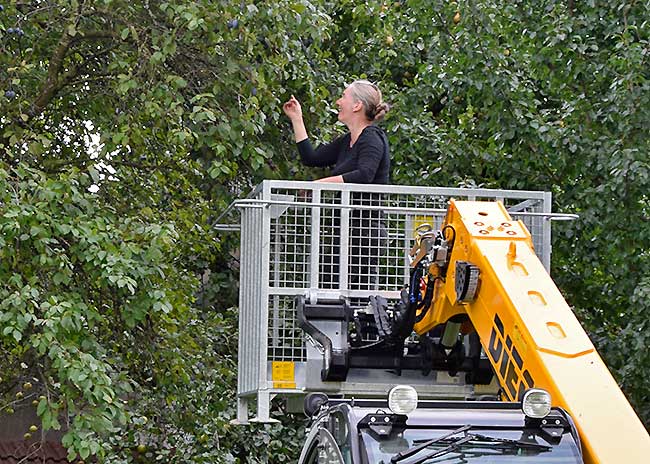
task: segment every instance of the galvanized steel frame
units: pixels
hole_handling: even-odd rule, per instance
[[[237,422],[248,422],[248,402],[255,399],[257,404],[255,421],[270,422],[270,401],[276,394],[291,395],[306,393],[298,381],[295,389],[276,389],[270,375],[269,345],[280,332],[276,324],[269,335],[269,316],[275,321],[280,320],[280,313],[292,310],[281,307],[281,300],[289,301],[296,296],[311,292],[327,297],[342,295],[353,298],[362,298],[372,294],[380,294],[389,298],[397,298],[398,292],[377,289],[353,290],[348,288],[348,257],[350,210],[381,210],[396,214],[407,211],[404,230],[412,230],[414,213],[444,215],[445,209],[350,205],[351,197],[357,194],[404,195],[425,198],[487,199],[518,202],[508,208],[514,219],[539,216],[542,229],[533,232],[538,255],[546,268],[550,269],[551,241],[551,218],[568,219],[551,213],[551,192],[403,186],[340,184],[288,181],[264,181],[253,190],[246,200],[237,200],[220,218],[233,212],[235,206],[240,212],[241,249],[240,254],[238,397]],[[296,210],[307,208],[310,225],[309,244],[309,285],[279,286],[280,276],[277,266],[274,275],[270,275],[271,258],[278,261],[281,257],[277,249],[282,237],[271,238],[272,220],[276,220],[292,208]],[[340,210],[340,220],[339,265],[338,288],[319,289],[319,275],[322,211]],[[289,359],[295,361],[297,376],[301,370],[302,357],[296,355],[295,347],[289,347]],[[402,275],[408,281],[408,263],[405,248]],[[340,196],[340,204],[323,203],[329,195]],[[301,201],[294,200],[300,192],[308,192]],[[270,296],[274,299],[273,315],[269,306]],[[295,196],[283,195],[283,191],[297,192]],[[234,229],[229,225],[221,228],[228,230]],[[276,236],[280,229],[276,226]]]

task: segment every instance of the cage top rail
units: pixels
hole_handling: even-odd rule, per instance
[[[274,189],[318,190],[337,191],[366,192],[371,193],[395,193],[425,195],[467,195],[478,196],[493,196],[497,193],[507,197],[532,199],[531,198],[543,199],[549,193],[544,191],[496,189],[479,187],[475,188],[457,187],[412,186],[396,184],[376,184],[332,183],[308,181],[278,180],[264,180],[256,186],[246,197],[250,198],[262,193],[267,189]]]
[[[382,194],[437,196],[451,197],[456,196],[473,199],[482,197],[489,198],[499,198],[520,199],[525,202],[533,200],[550,201],[550,193],[542,191],[518,190],[507,190],[483,188],[443,187],[396,185],[366,184],[360,184],[346,183],[340,184],[306,181],[280,180],[265,180],[255,186],[251,192],[244,198],[233,201],[213,222],[213,226],[219,230],[236,230],[236,224],[224,224],[220,222],[232,212],[239,209],[238,205],[247,200],[260,200],[271,201],[275,190],[285,189],[298,191],[321,192],[377,193]],[[572,217],[563,219],[576,219]]]
[[[426,214],[435,214],[446,213],[447,208],[407,207],[381,206],[319,203],[300,201],[265,200],[248,198],[233,201],[229,207],[219,216],[213,225],[215,229],[223,231],[234,231],[239,230],[239,224],[223,224],[218,222],[227,212],[233,208],[264,208],[275,205],[280,206],[289,206],[307,208],[350,209],[401,213]],[[514,207],[512,208],[506,208],[508,212],[514,215],[524,217],[539,217],[553,221],[569,221],[578,219],[580,215],[569,213],[531,212],[519,211]]]

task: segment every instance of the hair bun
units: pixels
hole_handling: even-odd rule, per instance
[[[384,118],[384,117],[390,110],[390,105],[383,101],[376,105],[375,110],[374,121],[378,121]]]

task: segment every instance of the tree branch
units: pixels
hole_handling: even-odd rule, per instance
[[[63,62],[71,47],[82,41],[104,39],[114,39],[113,32],[101,31],[93,31],[85,33],[78,32],[74,37],[68,33],[68,28],[66,27],[55,52],[51,59],[45,84],[40,93],[34,102],[28,114],[32,118],[38,115],[42,112],[59,90],[65,86],[68,81],[76,77],[78,72],[79,66],[75,66],[69,71],[62,75]],[[91,56],[99,56],[101,52]]]
[[[48,69],[48,74],[44,86],[39,95],[34,102],[29,112],[29,116],[33,117],[41,113],[51,100],[57,90],[58,84],[58,76],[62,68],[64,59],[72,42],[73,37],[69,35],[66,27],[63,33],[56,50],[50,61]]]

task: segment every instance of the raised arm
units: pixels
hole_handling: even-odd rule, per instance
[[[283,106],[283,111],[291,121],[296,143],[298,143],[308,138],[307,132],[304,124],[301,106],[297,99],[292,95],[289,101],[286,102]]]
[[[342,148],[341,146],[346,138],[345,136],[335,139],[332,143],[321,145],[315,150],[308,138],[303,140],[298,143],[298,148],[301,158],[302,163],[307,166],[322,167],[332,166],[336,164],[338,159],[339,154]]]
[[[301,106],[297,99],[292,95],[290,99],[283,106],[283,110],[292,123],[295,138],[301,158],[302,163],[308,166],[323,167],[335,165],[339,155],[343,138],[339,138],[328,144],[322,145],[315,149],[312,146],[307,134],[303,119]]]

